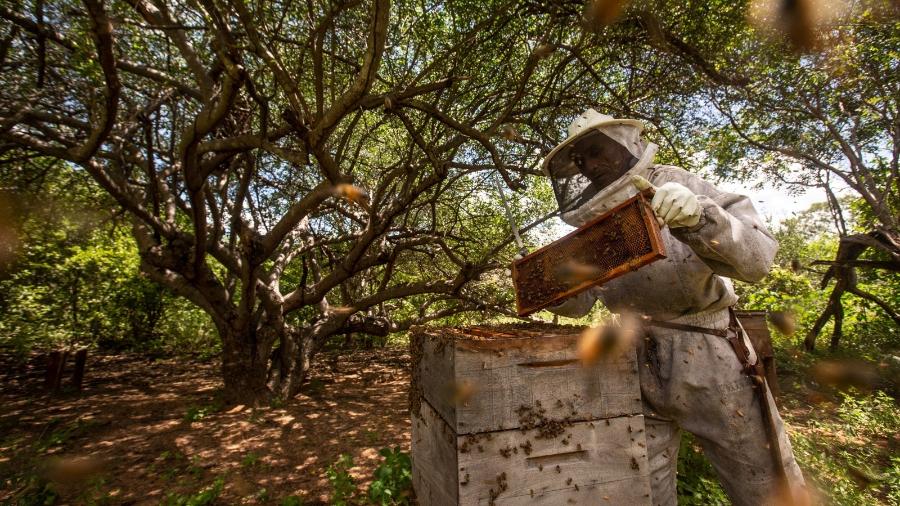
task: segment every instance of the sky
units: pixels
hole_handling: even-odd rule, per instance
[[[827,196],[822,188],[812,188],[802,194],[790,194],[783,188],[778,188],[767,182],[746,183],[727,181],[716,185],[723,190],[749,196],[758,212],[763,215],[767,223],[777,224],[795,213],[805,210],[815,203],[820,202],[826,202]]]
[[[771,228],[777,227],[780,222],[796,213],[808,209],[813,203],[826,202],[826,194],[822,188],[810,188],[805,193],[795,194],[787,192],[785,188],[779,188],[764,179],[755,181],[745,182],[727,181],[716,183],[716,186],[725,191],[746,195],[751,198],[756,209],[763,216],[763,221]],[[541,238],[540,243],[544,244],[560,238],[575,229],[556,218],[553,226],[551,227],[547,238]],[[843,191],[837,190],[839,196]]]

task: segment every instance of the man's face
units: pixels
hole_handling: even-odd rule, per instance
[[[598,132],[599,136],[591,135],[576,143],[569,155],[579,172],[589,179],[599,188],[604,188],[627,172],[634,164],[629,162],[633,157],[627,149],[610,138]]]
[[[600,191],[622,176],[638,161],[626,148],[598,130],[594,130],[577,141],[556,154],[548,166],[560,210],[565,211],[576,209]]]

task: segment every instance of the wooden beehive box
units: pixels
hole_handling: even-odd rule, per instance
[[[646,446],[636,360],[633,350],[584,368],[574,355],[580,327],[522,326],[416,329],[412,337],[413,377],[411,392],[413,480],[418,502],[424,506],[465,505],[650,504]]]

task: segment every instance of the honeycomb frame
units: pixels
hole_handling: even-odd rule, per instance
[[[515,288],[518,316],[525,316],[559,303],[570,297],[632,271],[666,256],[665,249],[659,226],[645,194],[640,193],[558,240],[533,252],[512,264],[512,275]],[[560,271],[565,262],[573,262],[591,269],[591,274],[583,279],[567,280]]]

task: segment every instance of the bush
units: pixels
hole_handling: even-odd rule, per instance
[[[398,449],[383,448],[379,452],[386,460],[377,468],[374,474],[374,480],[369,488],[368,495],[371,503],[383,506],[394,505],[409,505],[412,486],[411,460],[409,454],[402,452]]]
[[[727,506],[730,502],[721,486],[712,466],[691,434],[683,431],[679,452],[677,472],[677,482],[678,504],[685,505],[709,506],[716,505]]]
[[[342,454],[335,463],[331,464],[326,470],[326,476],[331,484],[332,488],[332,496],[331,501],[334,506],[347,506],[357,491],[355,482],[348,472],[353,465],[352,457],[347,454]]]
[[[23,172],[9,166],[0,170],[0,185],[11,190],[2,192],[0,201],[15,197],[14,227],[19,240],[11,260],[0,265],[0,347],[24,356],[33,349],[88,346],[115,351],[179,353],[185,351],[209,355],[219,353],[219,340],[209,317],[199,308],[163,289],[139,272],[140,257],[128,223],[112,215],[94,183],[86,179],[84,173],[59,166],[48,170],[39,183],[19,177]]]

